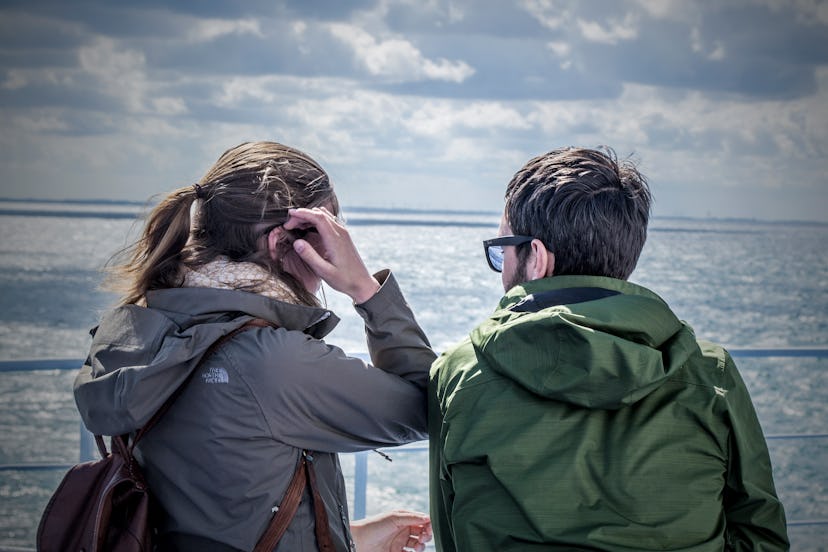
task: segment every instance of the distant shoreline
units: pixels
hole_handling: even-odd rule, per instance
[[[43,208],[0,208],[0,216],[54,217],[118,219],[139,219],[155,205],[151,202],[107,199],[46,199],[24,198],[0,198],[0,204],[22,204],[103,207],[122,207],[124,210],[98,210]],[[425,215],[460,216],[488,216],[499,218],[501,212],[480,210],[459,210],[363,206],[348,206],[343,209],[347,215],[352,214]],[[812,220],[773,220],[753,218],[723,217],[652,216],[653,221],[686,221],[780,225],[828,226],[828,222]],[[441,226],[492,226],[486,223],[465,221],[442,221],[388,218],[390,219],[356,219],[348,217],[347,222],[354,225],[387,225],[391,224]],[[669,231],[670,229],[650,228],[655,231]]]

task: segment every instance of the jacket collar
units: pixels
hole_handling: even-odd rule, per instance
[[[607,277],[595,276],[565,275],[563,276],[555,276],[534,280],[520,284],[507,291],[500,301],[499,308],[507,309],[520,302],[530,295],[571,288],[596,288],[616,293],[609,293],[606,295],[613,295],[617,293],[628,295],[634,295],[656,300],[666,307],[666,303],[655,293],[643,287],[628,281]]]
[[[242,291],[206,288],[170,288],[146,292],[147,307],[160,310],[183,328],[225,317],[230,313],[242,313],[269,321],[285,329],[301,331],[319,340],[331,332],[340,320],[333,312],[323,308],[289,303],[273,299],[258,294]]]

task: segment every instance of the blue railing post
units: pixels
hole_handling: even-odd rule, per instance
[[[90,461],[95,459],[97,455],[96,453],[97,447],[93,435],[87,430],[82,421],[80,423],[80,447],[79,462],[85,462]]]
[[[368,475],[367,471],[368,451],[354,454],[355,463],[354,486],[354,505],[353,518],[356,520],[366,517],[366,501],[367,479]]]

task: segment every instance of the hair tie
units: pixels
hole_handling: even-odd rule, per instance
[[[190,217],[189,233],[187,245],[193,244],[197,233],[201,227],[202,212],[203,199],[206,194],[203,187],[198,184],[193,184],[193,187],[196,197],[191,203],[189,209],[189,219]]]

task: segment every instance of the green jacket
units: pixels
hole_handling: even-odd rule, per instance
[[[776,495],[767,446],[748,392],[729,354],[719,346],[697,341],[691,328],[676,318],[662,299],[646,289],[624,281],[598,277],[559,276],[526,283],[509,291],[495,312],[464,341],[435,361],[430,374],[429,429],[431,444],[431,512],[438,551],[575,550],[702,550],[788,550],[784,510]],[[601,288],[615,294],[597,299],[547,307],[533,313],[530,301],[579,288]]]

